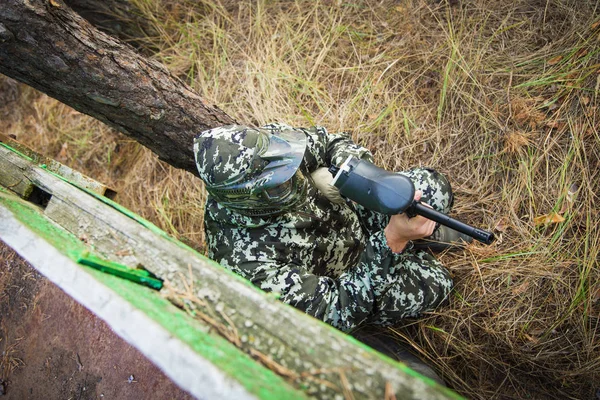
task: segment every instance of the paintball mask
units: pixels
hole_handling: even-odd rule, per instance
[[[194,139],[194,151],[196,164],[201,178],[205,183],[207,190],[212,197],[223,206],[248,216],[267,216],[284,212],[305,199],[307,183],[299,167],[302,162],[307,142],[306,135],[301,131],[285,126],[274,125],[268,128],[252,128],[236,125],[231,125],[204,131]]]

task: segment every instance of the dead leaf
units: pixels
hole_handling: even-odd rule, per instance
[[[56,158],[58,160],[63,162],[67,160],[68,158],[67,149],[68,151],[68,143],[66,142],[62,144],[61,149],[58,154]]]
[[[535,226],[545,225],[552,224],[560,223],[565,221],[565,218],[557,213],[556,212],[552,212],[552,213],[535,217],[533,221]]]
[[[597,115],[597,107],[595,106],[591,106],[587,108],[587,110],[585,114],[590,117],[593,117]]]
[[[594,30],[600,26],[600,20],[599,20],[595,22],[590,26],[590,30]]]
[[[55,0],[49,0],[50,4],[53,6],[58,8],[59,6],[60,8],[60,4]]]
[[[497,231],[501,232],[505,232],[507,228],[506,223],[506,219],[505,217],[501,217],[496,224],[494,228]]]
[[[575,71],[566,75],[565,78],[569,80],[573,80],[577,79],[580,75],[580,73],[576,71]]]
[[[575,200],[575,196],[579,188],[577,184],[572,184],[569,188],[566,196],[560,211],[559,212],[560,215],[562,215],[569,209],[570,209],[573,204]]]
[[[563,203],[559,212],[559,215],[561,215],[568,211],[571,205],[571,203],[567,201],[563,202]]]
[[[550,65],[555,65],[559,63],[563,58],[563,55],[559,55],[559,56],[554,57],[547,61],[547,64]]]
[[[512,292],[514,295],[518,295],[524,293],[528,288],[530,284],[530,282],[529,281],[525,281],[525,282],[518,286],[513,289]]]
[[[587,106],[590,102],[590,98],[587,96],[582,96],[581,98],[581,102],[582,104]]]
[[[526,333],[524,333],[524,336],[531,342],[535,344],[536,344],[540,341],[538,339]]]
[[[547,121],[545,125],[547,127],[551,129],[560,129],[564,127],[565,125],[565,123],[560,121],[552,120],[554,121]]]
[[[588,49],[584,48],[582,48],[576,53],[575,58],[578,59],[579,59],[588,54]]]

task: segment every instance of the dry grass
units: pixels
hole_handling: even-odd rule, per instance
[[[473,224],[494,230],[501,239],[489,247],[474,244],[463,254],[440,256],[455,276],[456,290],[449,306],[420,320],[390,329],[397,339],[408,341],[431,361],[452,387],[469,398],[592,398],[600,387],[600,344],[596,336],[600,317],[600,230],[597,226],[600,159],[600,25],[597,20],[600,4],[596,1],[568,0],[463,0],[454,2],[411,0],[401,2],[287,1],[174,1],[136,0],[161,36],[147,39],[162,50],[155,57],[239,121],[256,124],[279,120],[300,126],[322,124],[331,131],[350,130],[356,140],[374,150],[378,164],[393,171],[424,164],[449,174],[457,196],[454,214]],[[22,86],[9,115],[4,111],[2,125],[31,146],[115,187],[120,193],[117,200],[197,248],[203,248],[202,217],[203,190],[189,175],[161,164],[148,152],[106,127]],[[565,218],[563,222],[536,223],[538,217],[555,213]]]
[[[11,288],[6,286],[11,284],[9,279],[4,279],[12,274],[15,261],[18,257],[13,251],[7,250],[6,246],[0,242],[0,279],[0,305],[4,306],[0,312],[0,395],[4,395],[7,382],[9,382],[11,375],[17,370],[25,366],[24,361],[19,357],[23,354],[20,341],[24,338],[20,337],[15,338],[3,323],[3,318],[7,312],[6,308],[10,308],[10,294]],[[23,277],[26,279],[36,279],[32,276],[28,274]],[[24,289],[13,286],[13,289],[18,289],[18,295]],[[20,309],[28,306],[24,302]],[[2,93],[8,93],[6,90]]]
[[[24,366],[25,364],[22,359],[15,356],[16,353],[18,353],[18,340],[17,342],[7,345],[0,346],[0,349],[2,349],[0,360],[0,385],[7,381],[14,371]],[[2,338],[0,338],[0,343],[2,342]]]

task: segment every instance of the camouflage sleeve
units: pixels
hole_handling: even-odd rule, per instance
[[[334,278],[308,273],[305,267],[290,263],[283,263],[275,261],[248,261],[238,264],[235,269],[263,290],[280,294],[280,300],[347,333],[369,318],[378,308],[375,299],[389,278],[389,271],[395,263],[395,256],[387,246],[382,232],[371,237],[361,260],[357,265],[348,269],[338,277]]]
[[[331,134],[323,127],[319,126],[304,130],[308,139],[307,151],[305,155],[305,162],[310,171],[322,166],[340,165],[346,160],[349,155],[353,155],[359,158],[365,159],[372,162],[373,158],[371,152],[367,149],[355,143],[348,132],[343,132],[335,134]]]
[[[300,128],[307,136],[307,150],[305,154],[304,162],[310,173],[323,165],[327,167],[333,164],[339,166],[346,160],[349,155],[353,155],[359,158],[362,158],[372,162],[373,158],[371,152],[367,149],[355,143],[348,132],[333,134],[329,133],[324,127],[317,126],[308,129]],[[286,125],[278,123],[274,123],[263,126],[263,128],[272,129],[296,129]]]

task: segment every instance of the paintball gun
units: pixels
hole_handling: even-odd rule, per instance
[[[491,244],[494,239],[493,233],[482,230],[461,222],[422,204],[414,200],[415,190],[412,180],[400,174],[389,172],[367,161],[351,156],[339,167],[331,166],[328,170],[335,176],[331,184],[337,188],[342,195],[371,210],[390,215],[398,214],[404,212],[410,217],[420,215],[434,221],[470,236],[479,241],[486,244]]]

